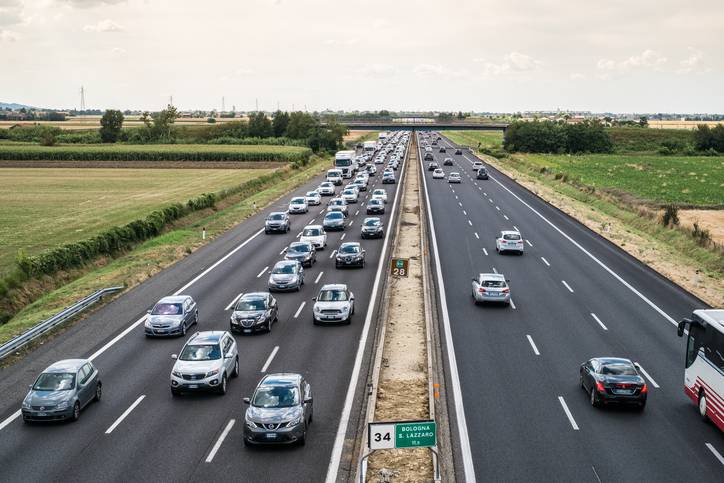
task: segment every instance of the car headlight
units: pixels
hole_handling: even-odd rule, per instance
[[[256,318],[257,322],[263,321],[265,318],[265,314],[261,314]]]
[[[62,401],[57,405],[57,409],[59,410],[63,410],[68,408],[69,406],[69,401]]]
[[[286,424],[286,427],[293,427],[301,423],[303,419],[303,415],[300,414],[299,416],[294,419],[290,421]]]
[[[219,372],[219,370],[217,369],[213,370],[212,370],[208,372],[207,371],[206,377],[210,377],[218,374]]]
[[[172,374],[177,377],[180,378],[182,378],[182,374],[179,372],[175,370],[171,372],[173,373]]]
[[[348,312],[350,308],[348,307],[350,306],[343,306],[341,309],[342,312],[344,313]]]
[[[31,405],[29,401],[27,400],[23,400],[22,404],[22,408],[25,409],[31,409]]]
[[[146,319],[144,324],[146,328],[151,328],[152,326],[150,321],[148,318]]]
[[[313,310],[316,314],[317,313],[321,312],[321,310],[319,306],[315,305],[313,308]]]
[[[249,418],[248,414],[245,414],[245,421],[248,426],[252,428],[256,428],[258,427],[256,423]]]

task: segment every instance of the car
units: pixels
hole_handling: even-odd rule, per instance
[[[297,443],[303,446],[306,442],[308,427],[313,421],[313,399],[311,386],[301,374],[285,373],[266,374],[257,385],[251,398],[244,398],[243,402],[249,406],[246,410],[244,420],[243,439],[245,445],[274,443],[289,444]]]
[[[305,194],[305,197],[306,201],[309,206],[317,206],[321,204],[321,195],[316,191],[310,191]]]
[[[304,270],[301,263],[295,260],[283,260],[277,262],[272,269],[268,281],[267,287],[270,292],[277,291],[300,291],[304,281]]]
[[[346,221],[343,213],[339,211],[331,211],[326,214],[323,220],[322,227],[327,231],[334,231],[344,230],[345,225]]]
[[[308,205],[305,197],[293,197],[290,201],[288,208],[288,212],[291,214],[303,214],[308,213]]]
[[[361,238],[380,238],[384,237],[384,228],[380,218],[376,217],[368,217],[363,220],[361,227]]]
[[[459,173],[457,172],[451,172],[448,176],[448,182],[451,183],[461,183],[461,177]]]
[[[320,184],[318,188],[318,191],[321,196],[334,196],[336,191],[335,186],[333,183],[324,181]]]
[[[370,176],[375,176],[377,171],[376,167],[373,165],[369,165],[367,168],[367,172],[368,172]]]
[[[327,244],[327,235],[322,225],[306,225],[302,231],[301,236],[299,240],[301,242],[309,242],[314,246],[316,250],[322,250]]]
[[[434,162],[430,162],[429,164],[428,162],[428,171],[433,171],[439,167],[438,163]]]
[[[196,302],[191,296],[183,295],[169,296],[163,298],[156,303],[153,308],[147,311],[148,314],[144,323],[144,332],[147,337],[160,336],[184,336],[187,330],[191,325],[198,324],[199,314]]]
[[[459,148],[455,150],[455,155],[461,155],[463,154],[462,149],[459,149]]]
[[[239,359],[236,341],[228,331],[204,331],[193,334],[185,344],[179,354],[171,354],[175,362],[170,375],[170,384],[172,396],[176,396],[188,391],[214,391],[222,395],[227,394],[227,379],[239,377]]]
[[[310,267],[316,262],[316,250],[312,243],[298,241],[300,242],[292,242],[285,250],[285,260],[295,260],[300,262],[303,266]]]
[[[442,145],[439,149],[439,153],[446,153],[446,148],[443,146]]]
[[[379,188],[378,189],[374,189],[372,192],[372,199],[382,199],[386,204],[388,200],[386,189]]]
[[[506,251],[514,251],[522,255],[524,252],[524,243],[522,237],[518,231],[510,230],[508,231],[501,231],[496,237],[496,250],[498,253],[502,253]]]
[[[355,267],[364,268],[365,264],[365,250],[361,248],[360,242],[345,242],[341,244],[336,253],[335,260],[335,268],[348,267]]]
[[[357,188],[357,191],[366,191],[367,189],[367,185],[365,181],[359,179],[352,182],[351,185]]]
[[[23,400],[21,407],[21,412],[24,422],[69,420],[77,421],[83,408],[93,401],[100,401],[102,394],[102,384],[98,370],[89,359],[66,359],[54,363],[45,369],[36,379]]]
[[[432,152],[428,151],[426,152],[425,153],[423,159],[425,161],[433,161],[434,159]]]
[[[324,284],[320,290],[319,294],[312,299],[315,301],[313,308],[313,320],[314,324],[340,322],[350,324],[354,310],[354,294],[348,288],[346,284]]]
[[[357,191],[353,189],[349,188],[351,189],[346,189],[341,193],[341,197],[349,204],[356,203],[358,202],[358,198],[359,196]]]
[[[366,214],[384,214],[385,210],[385,202],[380,199],[376,198],[372,198],[372,199],[368,201],[366,208]]]
[[[384,162],[384,157],[379,157],[379,156],[374,160],[374,164],[383,164]]]
[[[452,158],[445,158],[443,164],[445,166],[453,166],[453,162]]]
[[[435,169],[432,175],[433,179],[443,179],[445,178],[445,174],[443,170],[439,168],[437,169]]]
[[[397,182],[393,173],[389,173],[384,175],[383,174],[382,184],[394,184]]]
[[[603,406],[611,403],[618,404],[635,405],[637,409],[642,410],[646,407],[648,388],[644,379],[639,373],[637,364],[628,359],[613,357],[598,357],[589,360],[581,365],[579,370],[580,378],[580,385],[589,396],[590,404],[595,407]]]
[[[506,305],[510,305],[510,288],[504,275],[495,273],[480,273],[478,277],[472,279],[472,296],[475,304],[486,302],[500,302]]]
[[[479,169],[484,167],[483,163],[479,161],[475,161],[472,166],[472,170],[474,171],[478,171]]]
[[[268,234],[276,232],[280,232],[285,233],[290,230],[290,220],[286,212],[272,212],[266,217],[265,222],[265,233]]]
[[[330,182],[337,186],[343,184],[343,174],[341,170],[337,169],[331,169],[327,171],[326,180],[328,182]]]
[[[437,140],[435,140],[437,139],[433,140],[431,144],[433,145],[431,146],[437,146]]]
[[[487,171],[484,167],[480,167],[482,168],[479,168],[476,175],[476,179],[481,180],[487,180],[489,179]]]
[[[230,328],[231,332],[248,333],[259,331],[271,332],[273,324],[278,321],[278,305],[276,300],[269,292],[250,292],[242,295],[235,303],[230,319]]]
[[[329,201],[327,212],[337,211],[342,213],[346,217],[348,214],[348,207],[347,203],[344,198],[335,198]]]

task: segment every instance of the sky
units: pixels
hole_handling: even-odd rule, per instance
[[[724,81],[724,0],[434,0],[0,0],[0,101],[56,108],[78,108],[82,84],[88,108],[161,109],[171,98],[179,109],[221,109],[223,96],[226,109],[248,110],[265,109],[421,110],[514,112],[524,110],[588,110],[596,112],[669,112],[724,113]]]

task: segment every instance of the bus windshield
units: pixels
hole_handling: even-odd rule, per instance
[[[346,167],[351,166],[351,159],[335,159],[335,166],[340,167]]]

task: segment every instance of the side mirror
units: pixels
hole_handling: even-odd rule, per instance
[[[687,319],[684,319],[678,323],[677,328],[677,336],[682,337],[684,333],[686,326],[686,325],[691,323],[691,320]]]
[[[313,398],[311,397],[304,399],[304,403],[313,403]]]
[[[173,360],[177,360],[178,359],[178,355],[176,354],[172,354],[171,357]]]
[[[225,359],[229,359],[233,357],[233,354],[229,353],[225,355]]]
[[[641,369],[641,368],[638,362],[633,362],[634,367],[639,370]]]
[[[473,283],[474,282],[477,282],[477,279],[476,278],[472,278]]]
[[[315,297],[312,297],[311,299],[312,301],[316,301],[317,299],[316,295]]]
[[[243,403],[249,405],[250,403],[250,398],[248,397],[244,397],[243,399]]]
[[[145,312],[148,314],[151,314],[152,310],[153,309],[149,309]]]

